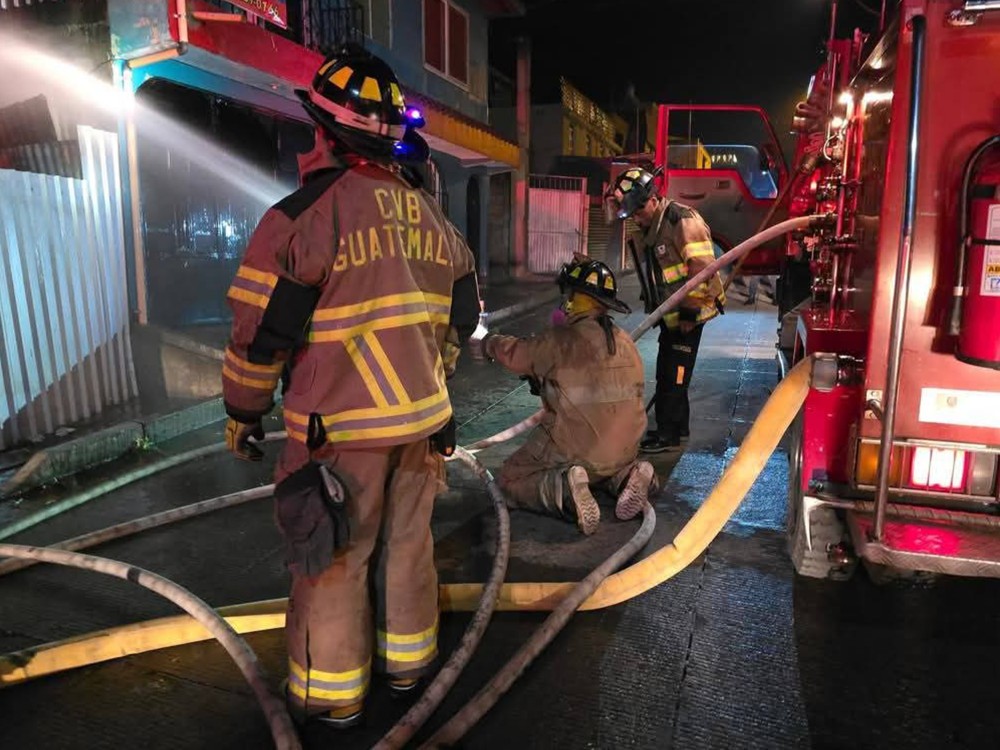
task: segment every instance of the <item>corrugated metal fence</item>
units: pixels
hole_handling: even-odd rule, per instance
[[[0,169],[0,394],[0,448],[54,432],[58,427],[83,420],[137,395],[130,342],[117,136],[82,126],[78,130],[83,179]]]
[[[529,229],[528,270],[533,273],[554,273],[577,252],[586,253],[587,243],[588,211],[587,178],[537,175],[530,175],[529,180]]]

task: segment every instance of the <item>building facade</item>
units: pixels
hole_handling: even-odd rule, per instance
[[[147,347],[150,331],[178,332],[211,350],[223,342],[229,317],[225,294],[262,211],[298,186],[298,156],[312,146],[312,126],[293,91],[307,87],[325,55],[348,42],[360,43],[387,60],[397,74],[409,104],[422,109],[433,157],[428,185],[474,249],[482,277],[511,259],[513,172],[521,161],[518,146],[488,126],[488,27],[493,18],[524,12],[517,0],[242,0],[233,3],[193,0],[0,0],[1,47],[23,45],[11,59],[13,66],[31,61],[22,75],[11,74],[0,92],[0,169],[74,180],[87,173],[88,144],[98,141],[77,135],[79,125],[108,133],[118,152],[100,156],[115,169],[115,179],[94,187],[121,198],[121,242],[106,247],[124,266],[122,289],[101,288],[101,295],[122,295],[131,332],[120,326],[114,336],[133,338],[139,390],[143,391],[145,359],[152,360],[166,396],[204,397],[218,389],[218,362],[188,370],[166,360],[164,337]],[[23,378],[28,384],[8,409],[13,415],[52,385],[53,372]],[[124,371],[131,367],[130,354],[122,357]],[[24,341],[32,339],[30,326],[24,329]],[[67,355],[68,369],[80,364]],[[117,300],[102,301],[117,310]]]

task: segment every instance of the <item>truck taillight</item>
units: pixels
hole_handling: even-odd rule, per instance
[[[924,447],[916,447],[913,452],[910,468],[910,485],[916,488],[929,489],[962,490],[965,486],[967,459],[965,451]]]
[[[999,454],[988,450],[966,450],[944,446],[896,444],[893,449],[890,465],[889,487],[904,494],[907,489],[929,493],[942,493],[988,499],[997,497]],[[855,483],[858,488],[870,489],[876,485],[879,444],[874,441],[861,440],[855,458]]]
[[[877,472],[880,447],[878,443],[862,442],[859,446],[856,464],[856,481],[858,485],[865,486],[875,485],[877,478]],[[889,483],[894,486],[899,484],[903,455],[902,449],[897,446],[892,451],[890,462],[890,472]]]

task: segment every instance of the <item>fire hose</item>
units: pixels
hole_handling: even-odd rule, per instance
[[[575,591],[579,600],[569,609],[566,618],[575,610],[600,608],[624,601],[668,579],[700,554],[720,530],[742,500],[801,405],[808,387],[810,360],[799,364],[775,391],[710,497],[675,538],[674,542],[627,569],[604,579],[617,565],[607,566],[618,557],[614,556],[581,583],[506,583],[499,592],[500,609],[542,610],[556,607]],[[94,635],[32,649],[31,654],[13,654],[0,658],[0,676],[5,685],[126,654],[203,640],[207,637],[186,617],[175,617],[118,628],[97,635],[103,648],[93,649]],[[820,217],[803,217],[784,222],[737,246],[694,277],[651,314],[632,334],[636,340],[690,291],[725,264],[783,232],[807,225]],[[463,715],[462,723],[482,715],[522,671],[540,650],[566,623],[553,616],[517,656],[510,669],[497,677]],[[241,633],[284,626],[284,599],[223,609]],[[468,611],[474,598],[491,610],[497,602],[490,580],[486,588],[478,584],[447,584],[440,588],[443,609]],[[409,738],[434,709],[458,675],[451,667],[440,685],[403,720],[408,723],[395,736]],[[459,650],[452,656],[459,661],[472,653],[464,646],[477,643],[489,615],[484,619],[474,618]],[[538,415],[471,447],[480,448],[499,441],[500,436],[512,437],[531,427]],[[643,530],[653,512],[648,510],[644,519]],[[642,536],[642,528],[625,549]],[[180,519],[172,518],[143,528]],[[466,453],[462,460],[475,462]],[[226,505],[218,504],[202,513]]]
[[[757,247],[785,233],[808,227],[818,222],[828,221],[828,217],[814,215],[790,219],[775,225],[749,238],[715,260],[691,278],[643,320],[631,333],[631,338],[635,341],[642,337],[648,330],[659,323],[666,313],[675,309],[688,294],[701,284],[707,281],[725,266],[738,260]],[[512,439],[540,423],[544,414],[544,410],[540,410],[521,422],[499,433],[475,442],[466,448],[471,451],[477,451]]]
[[[643,508],[643,522],[633,537],[574,587],[570,593],[559,603],[541,626],[535,630],[531,637],[491,680],[488,684],[425,743],[421,748],[437,748],[443,744],[447,746],[463,737],[499,700],[534,660],[564,627],[583,602],[614,572],[640,551],[650,539],[655,528],[656,515],[651,505],[647,502]]]
[[[0,544],[0,555],[84,569],[128,580],[164,597],[185,611],[202,625],[225,649],[236,663],[251,688],[267,719],[276,747],[282,750],[298,750],[302,747],[285,705],[268,689],[266,676],[255,654],[246,643],[220,615],[197,596],[175,583],[154,573],[135,566],[108,559],[48,548],[9,544]]]
[[[492,569],[473,617],[466,630],[460,643],[417,702],[375,746],[374,750],[392,750],[403,747],[433,714],[455,683],[467,664],[482,638],[495,610],[505,575],[510,552],[510,522],[505,499],[490,472],[463,448],[457,447],[454,456],[470,467],[484,483],[493,502],[498,524],[498,539]]]

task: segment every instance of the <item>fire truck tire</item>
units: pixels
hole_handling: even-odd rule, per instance
[[[802,419],[800,414],[789,429],[789,474],[786,525],[787,549],[796,573],[804,577],[843,581],[848,580],[853,574],[856,567],[856,560],[846,564],[831,561],[829,549],[849,542],[849,535],[845,524],[833,508],[817,508],[809,515],[810,532],[807,538],[803,514],[803,494],[801,486],[802,468]]]

